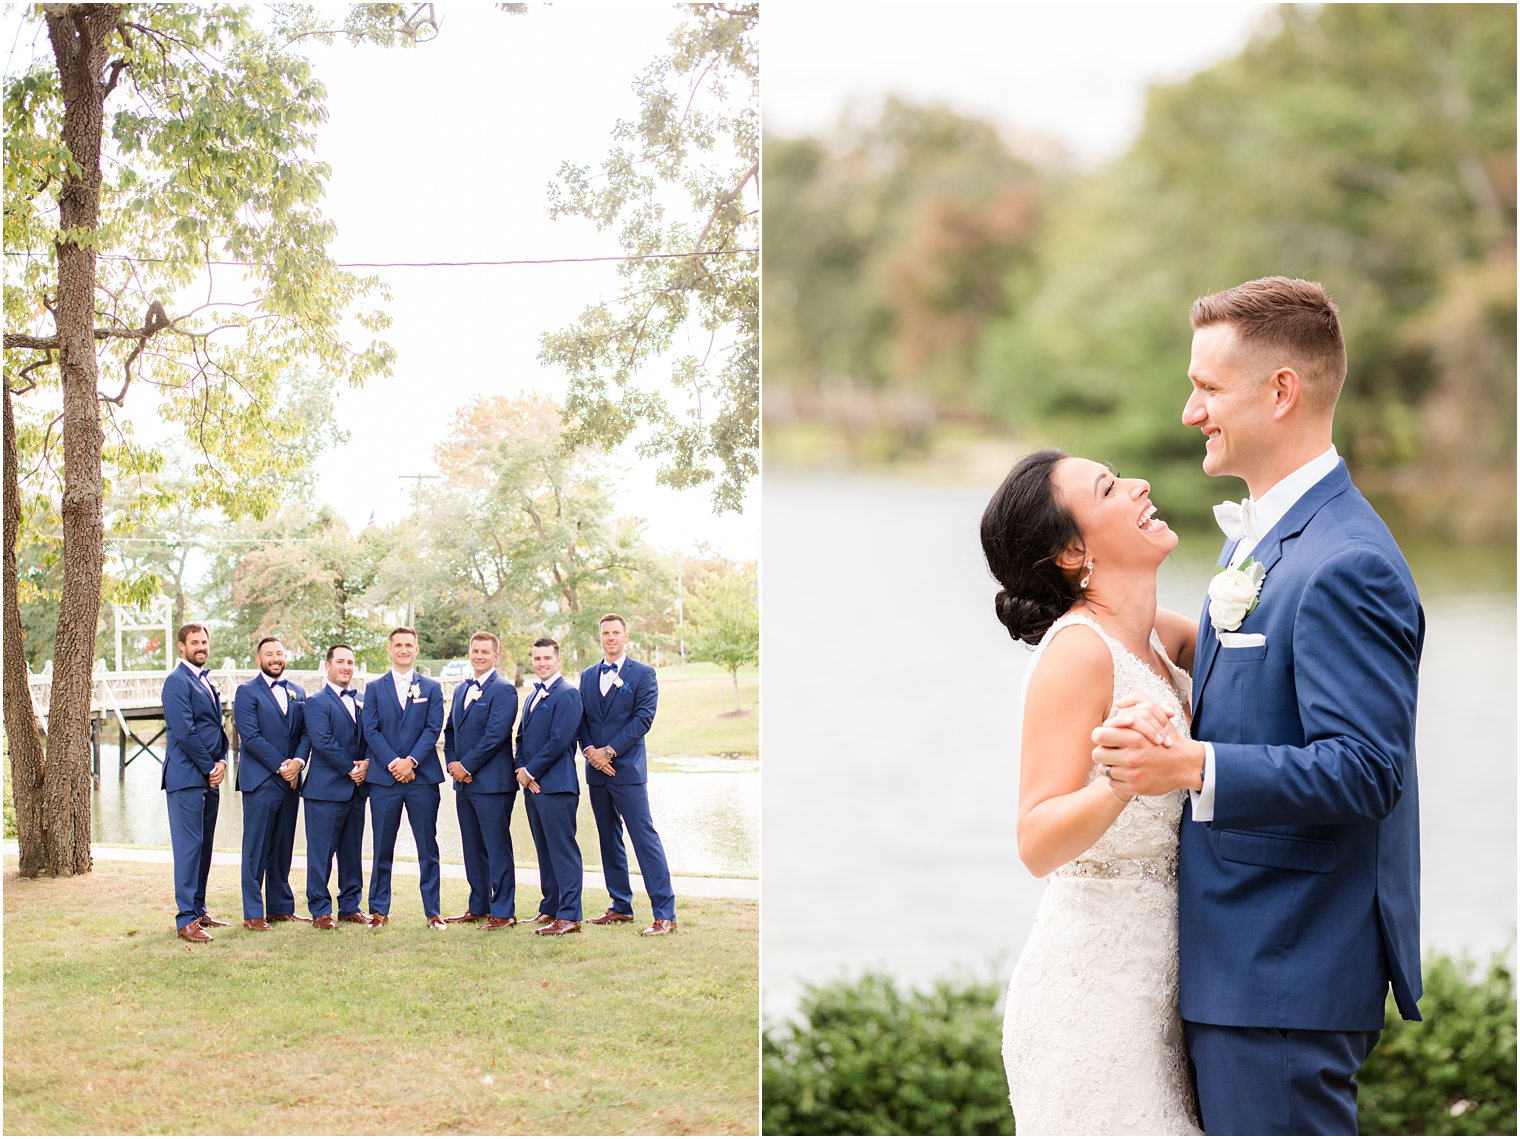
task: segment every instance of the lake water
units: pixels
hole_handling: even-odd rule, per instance
[[[765,825],[762,1009],[770,1022],[791,1014],[804,985],[877,968],[913,985],[957,974],[1004,980],[1025,940],[1044,886],[1018,862],[1015,839],[1021,678],[1030,652],[1011,641],[993,615],[994,585],[983,564],[977,530],[991,487],[929,486],[864,475],[813,476],[767,470],[763,553]],[[1426,949],[1478,955],[1508,949],[1513,968],[1516,915],[1516,613],[1513,589],[1495,596],[1424,596],[1428,627],[1423,657],[1417,735],[1422,809],[1422,937]],[[1161,571],[1161,605],[1197,613],[1219,545],[1209,538],[1180,549]]]
[[[649,792],[652,813],[673,874],[724,877],[756,877],[759,869],[759,766],[756,760],[700,757],[663,757],[650,759]],[[169,846],[167,811],[159,764],[144,754],[127,767],[125,783],[118,783],[115,742],[102,747],[101,782],[93,803],[93,842],[105,845]],[[218,851],[241,850],[241,800],[230,777],[223,785],[214,845]],[[452,783],[444,782],[437,830],[443,861],[463,865]],[[588,795],[582,794],[576,832],[587,869],[600,869],[601,862]],[[511,829],[516,863],[535,866],[537,861],[522,802],[515,804]],[[404,819],[397,841],[397,857],[415,859],[416,848]],[[298,822],[295,847],[298,863],[305,850],[304,820]],[[369,858],[371,833],[366,819],[365,858]],[[106,729],[106,740],[115,741],[115,728]],[[630,847],[630,869],[638,868]]]

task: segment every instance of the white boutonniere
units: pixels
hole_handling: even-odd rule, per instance
[[[624,683],[616,672],[614,672],[612,677],[611,684],[614,689],[620,689],[624,687]]]
[[[361,697],[356,696],[352,698],[354,702],[356,710],[362,710],[363,706],[363,701]]]
[[[413,700],[420,699],[421,694],[420,685],[414,682],[410,687],[408,693],[409,698]]]
[[[1237,569],[1219,568],[1208,586],[1210,623],[1217,632],[1233,632],[1257,606],[1266,568],[1248,557]]]
[[[481,698],[482,693],[480,689],[472,687],[465,694],[463,703],[465,707],[468,707]]]

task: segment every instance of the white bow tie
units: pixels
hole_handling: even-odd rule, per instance
[[[1239,503],[1225,502],[1214,506],[1213,510],[1216,521],[1227,538],[1235,542],[1246,541],[1255,542],[1260,536],[1257,520],[1255,505],[1248,496]]]

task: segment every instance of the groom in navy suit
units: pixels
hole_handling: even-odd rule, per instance
[[[1141,704],[1119,712],[1094,733],[1094,757],[1123,789],[1148,796],[1183,786],[1192,792],[1181,826],[1179,894],[1181,1005],[1205,1131],[1210,1134],[1356,1134],[1356,1073],[1379,1039],[1389,987],[1403,1018],[1420,1019],[1418,788],[1414,750],[1417,680],[1425,621],[1411,573],[1387,528],[1355,487],[1331,442],[1331,424],[1347,365],[1337,310],[1318,284],[1274,276],[1195,301],[1190,395],[1182,420],[1206,435],[1205,473],[1244,479],[1251,498],[1215,509],[1228,536],[1200,625],[1195,656],[1192,740],[1158,747],[1159,713]]]
[[[369,896],[372,925],[377,928],[387,923],[391,899],[392,861],[403,808],[407,816],[418,851],[421,897],[429,929],[445,931],[440,902],[441,870],[436,828],[443,774],[436,751],[444,717],[441,685],[412,669],[419,648],[415,630],[401,626],[390,633],[387,646],[394,668],[366,685],[362,713],[366,752],[370,762],[366,776],[371,807],[374,853]]]
[[[532,668],[539,678],[525,707],[517,735],[517,781],[527,792],[526,811],[538,856],[542,898],[535,920],[537,935],[558,936],[580,931],[583,866],[576,838],[576,815],[579,803],[579,779],[575,763],[575,744],[582,714],[580,693],[562,679],[559,644],[546,636],[535,641],[531,650]]]
[[[209,632],[201,623],[181,625],[175,636],[182,659],[164,680],[162,699],[167,738],[161,785],[166,792],[173,862],[177,936],[194,944],[213,940],[202,928],[229,925],[206,914],[205,899],[221,785],[226,775],[228,738],[223,728],[222,700],[204,667],[209,655]]]
[[[604,876],[613,904],[590,924],[606,925],[632,921],[632,895],[623,833],[626,826],[652,906],[653,923],[641,933],[653,937],[675,932],[677,927],[672,885],[663,846],[652,821],[648,799],[645,736],[652,726],[659,698],[656,670],[625,655],[628,636],[625,619],[608,613],[598,624],[605,660],[584,670],[579,680],[583,712],[578,741],[586,761],[586,779],[600,843]]]
[[[498,676],[499,638],[485,631],[473,633],[468,646],[473,677],[456,687],[443,739],[448,773],[454,784],[466,875],[471,890],[466,912],[444,919],[451,923],[484,921],[483,930],[494,931],[518,924],[515,915],[515,868],[509,826],[518,788],[513,761],[512,734],[518,707],[517,688]]]
[[[299,779],[310,751],[304,724],[304,690],[281,679],[287,655],[278,637],[264,637],[255,649],[259,675],[239,686],[235,694],[233,716],[242,743],[235,782],[243,798],[242,889],[245,928],[270,930],[270,922],[309,920],[296,914],[289,878],[299,801]]]

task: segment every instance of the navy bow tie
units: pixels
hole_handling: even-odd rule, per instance
[[[467,688],[472,685],[478,688],[483,688],[483,682],[477,679],[471,678],[465,682]]]
[[[209,681],[210,671],[208,670],[203,670],[199,672],[199,679],[204,682]]]
[[[348,697],[356,700],[358,695],[358,691],[351,689],[343,689],[340,694],[343,697]]]
[[[534,682],[533,686],[537,692],[543,693],[547,693],[547,685],[541,682]]]
[[[610,671],[615,672],[617,671],[617,666],[610,663],[602,662],[600,671],[604,674]]]

